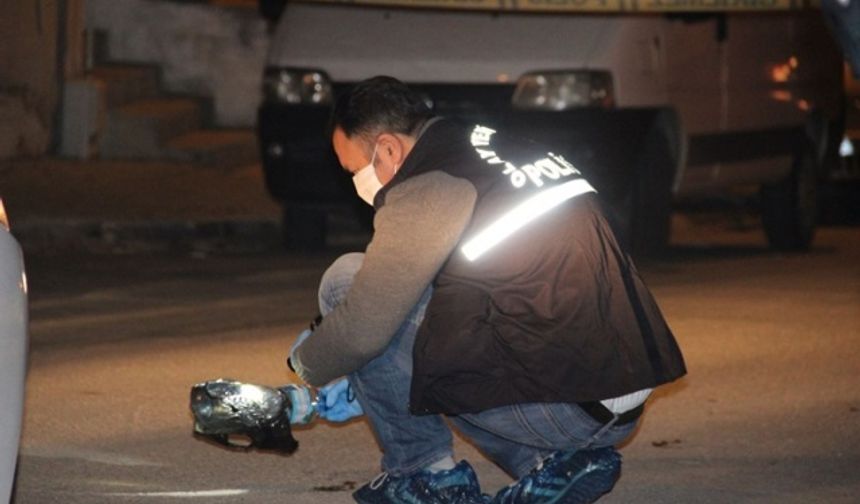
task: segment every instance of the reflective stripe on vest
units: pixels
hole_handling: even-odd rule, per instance
[[[460,249],[469,261],[473,261],[529,223],[571,198],[590,192],[597,192],[585,179],[576,179],[542,191],[528,199],[503,215],[498,219],[466,242]]]

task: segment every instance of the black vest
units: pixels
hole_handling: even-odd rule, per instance
[[[686,373],[682,355],[658,308],[627,255],[619,247],[590,186],[567,160],[533,143],[478,126],[467,127],[445,120],[432,124],[419,139],[395,178],[381,190],[375,202],[378,209],[385,204],[385,193],[402,181],[436,169],[471,182],[478,193],[472,220],[434,282],[434,292],[416,338],[410,408],[413,413],[459,413],[474,412],[508,404],[536,402],[582,402],[611,398],[671,381]]]

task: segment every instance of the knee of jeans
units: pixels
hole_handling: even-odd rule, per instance
[[[318,294],[318,300],[320,311],[323,315],[327,315],[342,299],[347,293],[355,275],[362,266],[364,255],[363,253],[349,253],[341,256],[332,263],[327,269],[321,278]]]

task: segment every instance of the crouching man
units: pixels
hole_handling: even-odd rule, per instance
[[[363,81],[336,103],[332,143],[343,168],[351,173],[359,195],[376,209],[373,239],[364,253],[341,256],[325,273],[320,290],[321,324],[296,341],[288,361],[300,378],[314,386],[328,385],[329,419],[345,419],[364,410],[383,452],[382,474],[353,494],[359,503],[488,503],[468,462],[454,463],[451,424],[516,480],[493,498],[496,503],[591,502],[610,490],[620,474],[620,457],[613,447],[631,435],[653,388],[685,375],[685,364],[674,337],[628,256],[620,248],[601,211],[594,189],[566,159],[534,144],[481,126],[466,126],[433,115],[419,96],[394,78],[378,77]]]

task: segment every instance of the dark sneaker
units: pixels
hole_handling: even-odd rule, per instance
[[[409,476],[393,477],[384,472],[352,494],[353,498],[360,504],[489,504],[490,497],[482,494],[474,471],[466,461],[462,461],[452,469],[435,473],[425,470]]]
[[[492,501],[493,504],[583,504],[593,502],[612,489],[620,474],[621,455],[611,447],[607,447],[593,450],[565,451],[556,452],[548,457],[535,468],[516,482],[501,490]]]

